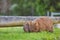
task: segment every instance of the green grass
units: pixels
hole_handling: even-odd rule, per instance
[[[7,27],[5,28],[0,28],[0,40],[60,40],[60,29],[56,28],[55,28],[53,33],[47,32],[40,32],[28,33],[24,32],[22,27]]]

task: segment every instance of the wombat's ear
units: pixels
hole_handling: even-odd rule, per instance
[[[37,26],[40,24],[36,23],[34,24]]]
[[[32,22],[32,23],[34,26],[38,26],[38,23],[36,22]]]

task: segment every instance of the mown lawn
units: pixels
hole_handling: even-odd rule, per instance
[[[22,27],[8,27],[4,28],[0,28],[0,40],[60,40],[60,29],[56,28],[55,28],[53,33],[47,32],[39,32],[35,33],[37,32],[33,33],[28,33],[24,32]]]

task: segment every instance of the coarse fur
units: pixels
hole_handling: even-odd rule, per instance
[[[53,22],[50,18],[49,20],[49,17],[41,17],[43,18],[38,18],[32,21],[29,21],[25,22],[24,27],[23,27],[25,32],[33,32],[46,31],[53,32]]]

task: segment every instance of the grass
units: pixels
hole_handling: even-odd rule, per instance
[[[22,27],[7,27],[5,28],[0,28],[0,40],[60,40],[60,29],[56,28],[55,28],[53,33],[47,32],[43,31],[45,32],[40,32],[28,33],[24,32]]]

